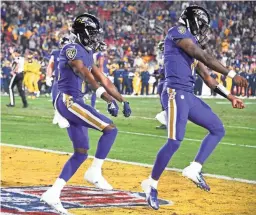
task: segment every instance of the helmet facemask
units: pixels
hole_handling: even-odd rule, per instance
[[[189,6],[182,14],[180,20],[179,18],[179,22],[187,27],[192,34],[193,35],[194,35],[199,44],[203,47],[206,45],[209,40],[210,27],[209,22],[210,24],[210,17],[208,13],[204,8],[197,6]]]
[[[209,24],[205,22],[206,21],[200,18],[195,17],[195,21],[196,21],[198,27],[197,34],[195,34],[195,37],[200,45],[203,47],[208,43],[209,39],[210,28]]]

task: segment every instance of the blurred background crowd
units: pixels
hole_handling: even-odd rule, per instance
[[[166,33],[177,21],[181,13],[191,2],[165,1],[167,2],[141,1],[126,2],[116,1],[107,2],[103,1],[88,2],[70,1],[51,1],[45,2],[41,1],[26,2],[2,2],[1,13],[1,71],[1,86],[2,92],[8,93],[8,87],[11,75],[12,49],[18,50],[25,58],[29,55],[33,55],[33,59],[41,64],[40,72],[39,89],[43,92],[47,92],[47,86],[44,85],[46,68],[52,50],[57,48],[59,37],[69,31],[71,22],[77,14],[85,12],[91,13],[100,18],[104,31],[104,39],[108,46],[107,50],[102,54],[105,58],[104,71],[122,93],[139,95],[144,94],[156,94],[158,81],[158,70],[161,65],[161,55],[157,48],[158,42],[164,38]],[[211,34],[209,45],[215,57],[219,59],[224,65],[233,69],[248,79],[249,85],[248,89],[238,89],[230,80],[210,70],[212,76],[222,83],[235,94],[246,96],[255,96],[256,86],[256,26],[254,22],[256,18],[256,2],[228,2],[208,1],[206,2],[196,2],[196,4],[203,6],[209,10],[211,17]],[[203,84],[200,78],[196,76],[195,94],[202,95]]]

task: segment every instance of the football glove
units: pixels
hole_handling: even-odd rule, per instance
[[[131,109],[129,105],[129,102],[125,101],[124,103],[123,101],[123,113],[125,117],[129,117],[131,114]]]
[[[49,87],[53,86],[52,85],[52,77],[46,76],[46,80],[44,81],[46,81],[46,85]]]
[[[110,103],[108,103],[108,111],[112,116],[116,117],[118,114],[119,107],[118,106],[115,100],[114,100]]]

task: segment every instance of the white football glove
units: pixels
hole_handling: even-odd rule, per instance
[[[52,86],[52,77],[50,77],[46,76],[46,85],[50,87]]]

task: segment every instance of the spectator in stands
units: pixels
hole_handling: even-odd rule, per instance
[[[195,81],[194,94],[197,95],[201,96],[202,94],[202,90],[203,82],[199,75],[196,73],[195,76]]]
[[[136,67],[141,68],[143,66],[144,62],[142,58],[142,53],[140,52],[138,52],[138,54],[134,60],[134,62],[133,67],[136,68]]]
[[[141,95],[144,95],[144,91],[146,90],[146,95],[149,95],[149,83],[150,75],[148,69],[148,64],[144,64],[143,68],[142,66],[141,77],[142,86],[141,89]]]
[[[122,77],[123,79],[122,84],[122,88],[121,92],[122,94],[126,94],[130,95],[132,93],[131,90],[131,82],[129,80],[129,73],[127,64],[126,67],[123,61],[122,65],[123,63],[123,65],[119,67],[123,68]]]
[[[177,20],[177,15],[187,6],[194,2],[164,1],[133,1],[115,2],[109,1],[91,2],[77,1],[73,2],[37,1],[32,2],[28,1],[14,1],[12,2],[3,2],[1,9],[1,16],[2,32],[1,36],[2,46],[1,52],[5,58],[11,58],[10,54],[8,50],[8,46],[16,46],[22,49],[23,54],[29,49],[38,51],[42,57],[48,58],[50,52],[57,44],[58,37],[68,31],[70,21],[74,15],[86,11],[90,12],[100,17],[104,30],[105,43],[114,51],[107,56],[111,58],[117,61],[128,61],[132,68],[141,67],[144,62],[150,63],[155,60],[156,50],[156,44],[163,39],[167,31]],[[195,3],[205,7],[212,12],[211,33],[209,43],[210,48],[215,57],[222,59],[222,63],[227,66],[233,66],[229,59],[236,58],[241,65],[245,60],[244,56],[251,60],[256,54],[256,28],[253,23],[256,18],[255,5],[253,1],[241,2],[234,2],[202,1]],[[254,71],[255,64],[249,62],[245,72]]]
[[[119,68],[119,67],[113,71],[114,80],[114,84],[116,87],[119,93],[120,91],[121,93],[121,81],[123,70],[123,68]]]

